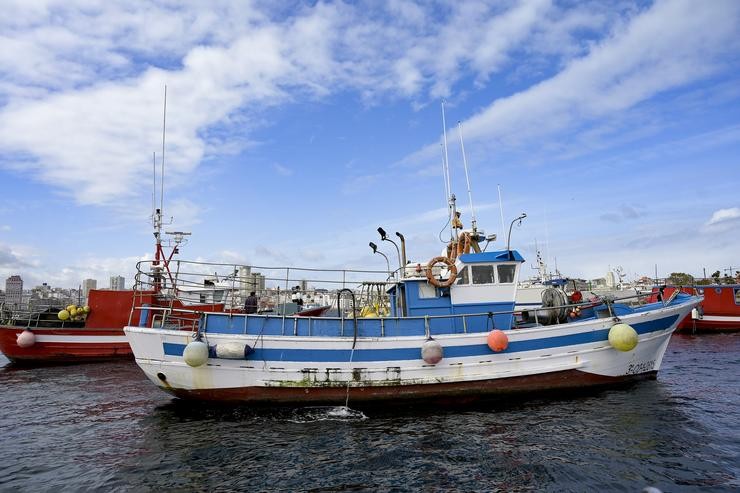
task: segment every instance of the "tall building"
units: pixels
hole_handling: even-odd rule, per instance
[[[248,296],[251,291],[256,291],[252,285],[251,272],[251,266],[239,266],[237,269],[237,276],[239,280],[239,290],[240,294],[244,299]]]
[[[84,303],[87,303],[88,295],[90,290],[98,288],[97,287],[97,281],[94,279],[85,279],[82,283],[83,297]]]
[[[5,303],[9,305],[20,305],[22,301],[23,287],[23,282],[22,278],[18,275],[13,275],[6,279]]]
[[[608,271],[606,275],[606,284],[608,288],[613,288],[616,286],[616,282],[614,273],[612,271]]]
[[[250,289],[258,293],[259,293],[265,290],[265,276],[259,273],[250,273],[249,283]]]
[[[125,290],[125,278],[122,276],[111,276],[110,279],[110,289],[113,290]]]

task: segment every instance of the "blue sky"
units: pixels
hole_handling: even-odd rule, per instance
[[[275,8],[272,2],[104,2],[6,1],[0,31],[0,275],[21,274],[29,285],[73,286],[90,276],[106,284],[109,275],[131,276],[136,260],[151,257],[152,152],[160,158],[163,90],[168,90],[165,214],[176,218],[171,228],[194,233],[182,257],[262,265],[383,268],[385,262],[368,248],[379,226],[406,234],[410,259],[426,262],[444,247],[437,236],[446,221],[441,159],[441,100],[445,98],[452,183],[467,224],[471,223],[456,122],[462,123],[479,227],[502,236],[496,185],[501,185],[506,224],[522,211],[529,217],[514,231],[512,245],[532,261],[535,239],[565,275],[593,278],[620,264],[631,277],[681,271],[697,274],[740,265],[740,2],[733,1],[582,2],[541,0],[484,2],[286,2]]]

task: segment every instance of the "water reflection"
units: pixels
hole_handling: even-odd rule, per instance
[[[152,386],[132,362],[32,369],[6,367],[0,370],[3,410],[0,414],[0,489],[209,490],[216,489],[322,491],[373,490],[638,491],[650,484],[667,491],[732,491],[740,487],[738,480],[740,381],[740,345],[737,337],[673,338],[658,381],[646,381],[628,388],[569,398],[502,402],[458,409],[440,409],[430,405],[368,409],[359,414],[336,408],[258,408],[206,405],[176,400]]]

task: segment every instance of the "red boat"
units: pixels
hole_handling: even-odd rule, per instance
[[[172,250],[168,257],[164,252],[161,240],[162,215],[160,209],[156,209],[154,215],[155,257],[151,264],[151,283],[143,290],[90,290],[88,297],[89,314],[79,317],[66,319],[69,314],[65,313],[63,321],[59,315],[60,307],[52,308],[40,312],[28,309],[21,311],[0,310],[0,351],[13,362],[30,364],[91,362],[122,358],[131,358],[133,354],[122,329],[132,320],[139,322],[143,310],[131,310],[136,306],[148,306],[143,315],[151,323],[153,317],[161,317],[164,310],[174,308],[186,309],[187,316],[167,320],[167,327],[189,330],[201,311],[225,311],[225,303],[196,303],[185,305],[177,299],[177,284],[169,266],[173,256],[178,252],[178,247],[189,233],[175,232]]]
[[[664,288],[663,296],[668,297],[677,289],[689,294],[697,294],[704,297],[704,300],[697,309],[679,324],[677,331],[690,332],[721,332],[740,331],[740,283],[731,285],[702,285],[679,287],[668,286]],[[660,288],[653,288],[653,292],[657,294]]]
[[[131,357],[132,353],[122,329],[128,322],[134,300],[135,291],[117,291],[91,290],[89,294],[90,313],[84,322],[64,321],[58,319],[56,310],[24,316],[17,314],[10,314],[0,327],[0,351],[14,363],[64,363],[88,361],[98,361],[124,357]],[[150,305],[154,303],[154,292],[144,295]],[[134,316],[141,316],[137,311]]]

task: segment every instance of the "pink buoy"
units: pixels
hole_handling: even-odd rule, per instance
[[[498,329],[495,329],[488,333],[487,340],[487,344],[490,349],[495,352],[500,352],[505,350],[508,346],[508,337],[503,331]]]
[[[422,346],[421,353],[422,358],[426,364],[437,364],[443,357],[443,349],[440,343],[430,337]]]
[[[17,345],[22,348],[27,348],[33,346],[35,343],[35,335],[32,331],[28,330],[24,330],[24,331],[20,333],[17,337]]]

